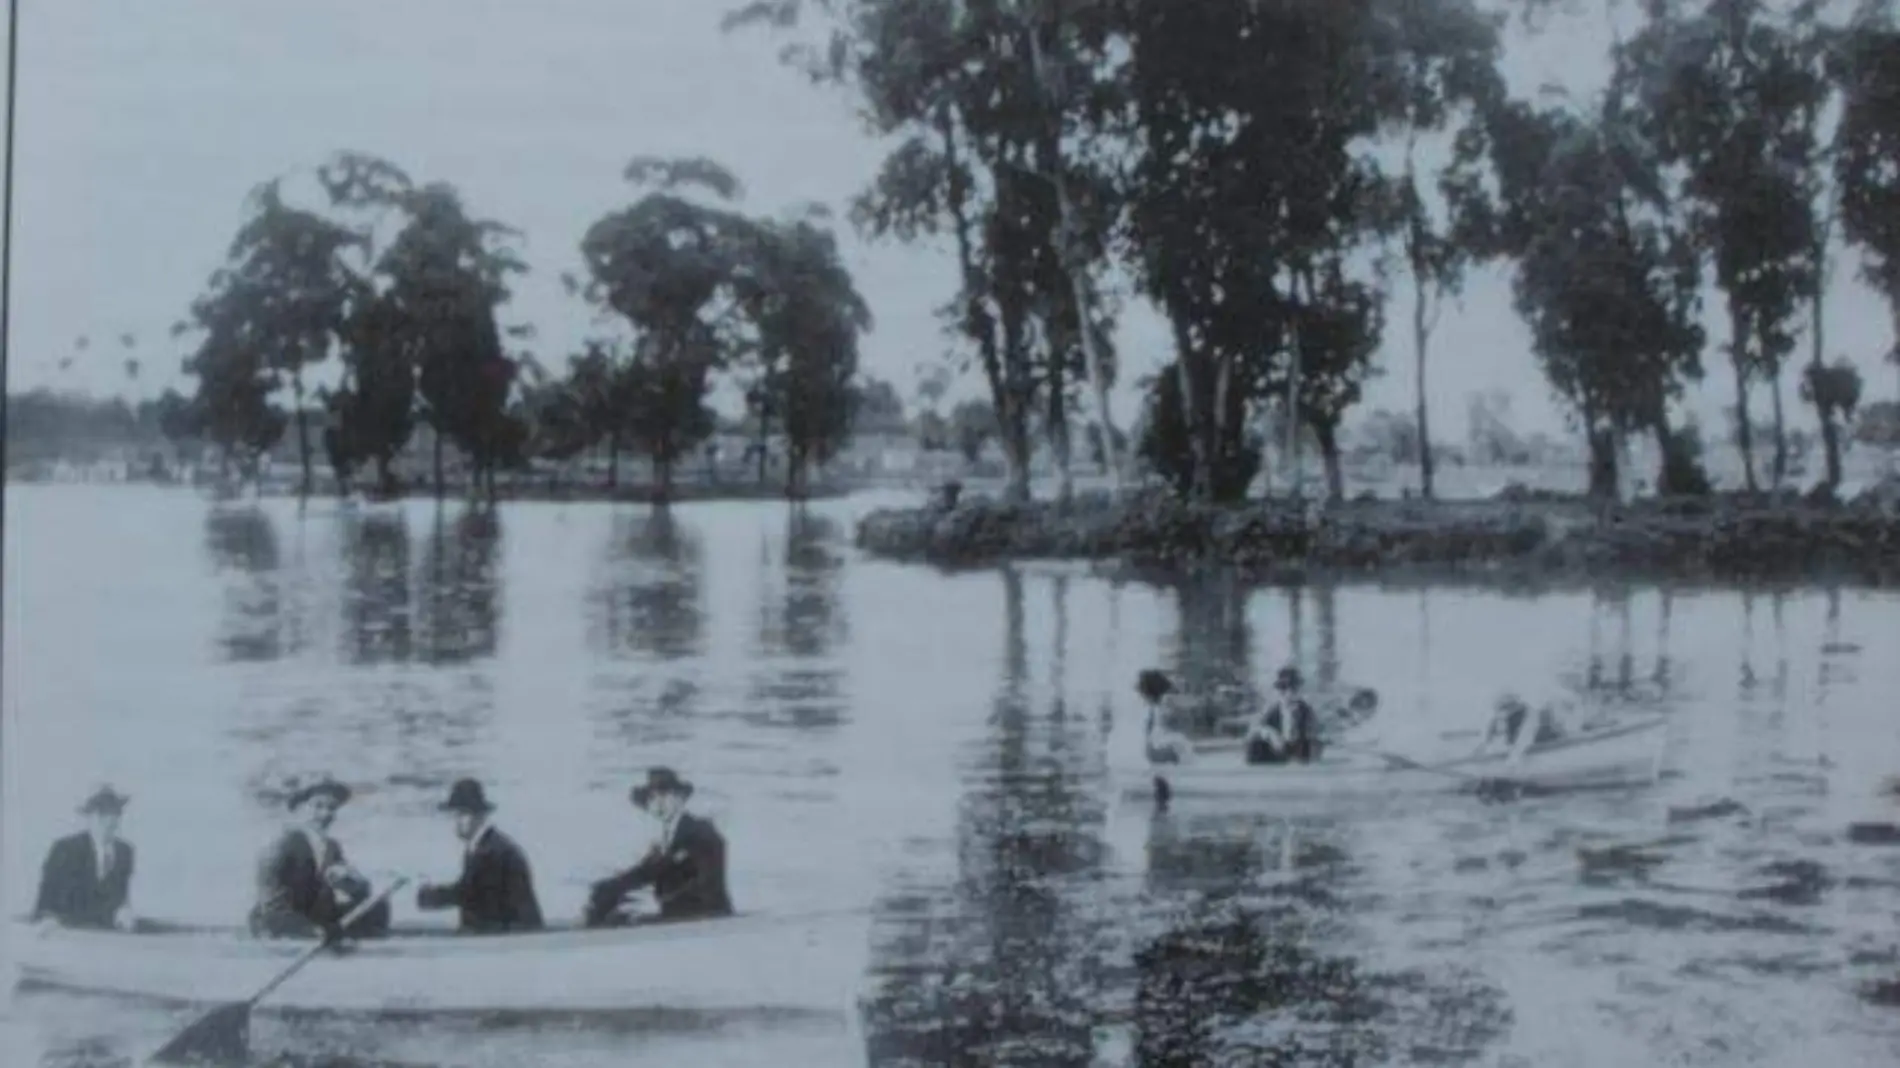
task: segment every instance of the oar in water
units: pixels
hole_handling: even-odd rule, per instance
[[[249,1028],[251,1011],[259,1001],[285,982],[333,943],[333,937],[325,937],[303,952],[247,1000],[223,1005],[200,1017],[147,1059],[152,1064],[241,1064],[249,1061]],[[345,916],[338,927],[344,931],[408,882],[408,878],[398,878]]]
[[[1533,796],[1544,791],[1531,782],[1500,776],[1479,776],[1440,766],[1430,765],[1388,752],[1336,742],[1332,748],[1378,757],[1394,766],[1446,776],[1473,784],[1481,797],[1490,800],[1508,800],[1522,796]]]

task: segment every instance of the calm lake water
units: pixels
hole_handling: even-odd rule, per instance
[[[730,840],[733,893],[742,909],[864,906],[876,919],[866,961],[861,1034],[832,1021],[756,1018],[386,1026],[259,1021],[256,1042],[269,1059],[304,1064],[335,1055],[422,1065],[815,1064],[1097,1064],[1868,1065],[1900,1063],[1899,955],[1900,845],[1864,844],[1852,825],[1900,820],[1875,786],[1900,770],[1900,597],[1864,592],[1605,589],[1529,596],[1466,588],[1351,587],[1243,593],[1211,581],[1169,591],[1042,565],[951,577],[862,559],[848,544],[863,498],[794,513],[782,505],[507,505],[491,516],[419,501],[381,511],[276,501],[216,508],[187,494],[136,488],[32,487],[8,489],[5,561],[4,903],[10,915],[28,907],[41,855],[92,783],[107,778],[135,796],[124,830],[140,849],[135,903],[142,915],[220,923],[242,920],[257,852],[280,818],[262,795],[282,775],[326,768],[359,786],[336,829],[360,867],[453,873],[459,848],[433,807],[456,776],[479,775],[532,858],[547,911],[577,915],[589,881],[626,861],[651,831],[626,803],[626,787],[651,764],[677,766]],[[1138,720],[1132,676],[1149,663],[1178,670],[1191,687],[1260,686],[1288,661],[1315,678],[1377,688],[1377,744],[1424,759],[1467,748],[1499,688],[1560,692],[1670,716],[1669,774],[1655,789],[1488,804],[1458,792],[1354,814],[1192,809],[1165,816],[1109,797],[1103,765],[1110,725]],[[190,1017],[174,1008],[35,992],[17,997],[6,1032],[54,1065],[124,1064]]]

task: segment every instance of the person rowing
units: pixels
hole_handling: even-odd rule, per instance
[[[1322,748],[1319,736],[1318,718],[1312,707],[1301,695],[1303,680],[1299,670],[1289,666],[1279,670],[1274,686],[1275,699],[1248,732],[1246,743],[1246,759],[1249,764],[1311,763],[1319,758]]]
[[[1500,695],[1494,705],[1493,716],[1477,749],[1478,755],[1507,754],[1513,763],[1520,761],[1531,748],[1551,743],[1566,737],[1568,733],[1557,711],[1549,703],[1534,709],[1516,692],[1507,692]]]

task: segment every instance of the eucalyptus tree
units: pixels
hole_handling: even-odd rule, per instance
[[[787,448],[787,497],[801,498],[807,494],[810,465],[827,463],[851,437],[857,401],[858,339],[872,324],[871,314],[840,257],[835,237],[811,218],[759,222],[735,278],[738,305],[753,331],[751,350],[763,399],[781,423]]]
[[[306,496],[313,488],[312,457],[305,406],[305,369],[326,359],[347,329],[352,301],[362,292],[357,277],[346,262],[344,254],[361,243],[361,235],[316,213],[284,202],[280,179],[262,184],[248,198],[248,213],[230,247],[227,266],[214,274],[204,295],[193,304],[190,321],[206,338],[194,367],[199,375],[213,374],[227,397],[214,403],[236,403],[248,413],[240,419],[256,431],[246,440],[258,440],[269,423],[255,409],[252,401],[234,399],[249,395],[267,373],[272,386],[286,382],[291,390],[302,477],[299,491]],[[222,371],[217,364],[235,360],[236,364]],[[255,373],[245,367],[255,359]]]
[[[1679,449],[1668,423],[1669,406],[1700,373],[1700,248],[1675,214],[1656,153],[1625,117],[1618,85],[1588,108],[1535,107],[1518,101],[1495,109],[1486,124],[1499,196],[1485,239],[1515,260],[1514,302],[1532,330],[1533,346],[1547,379],[1581,426],[1590,452],[1590,492],[1607,498],[1617,490],[1619,440],[1627,433],[1654,432],[1667,462]]]
[[[1819,283],[1819,224],[1811,191],[1823,145],[1814,117],[1829,92],[1824,70],[1801,39],[1791,17],[1760,0],[1698,0],[1692,4],[1650,1],[1644,28],[1624,46],[1617,62],[1632,81],[1638,106],[1632,116],[1666,163],[1683,167],[1693,229],[1727,303],[1730,359],[1736,382],[1737,438],[1748,488],[1757,489],[1750,404],[1751,384],[1769,383],[1776,437],[1771,480],[1779,485],[1787,470],[1787,446],[1780,381],[1785,362],[1796,346],[1795,320]]]
[[[1369,368],[1382,316],[1358,314],[1383,296],[1376,278],[1349,279],[1347,267],[1400,222],[1398,187],[1373,154],[1380,136],[1441,114],[1421,98],[1434,90],[1474,97],[1463,85],[1487,85],[1485,48],[1466,41],[1480,39],[1490,24],[1453,4],[1430,9],[1441,25],[1401,0],[1365,3],[1183,4],[1136,0],[1124,6],[1129,123],[1139,132],[1127,182],[1129,241],[1140,287],[1164,309],[1174,333],[1176,385],[1194,467],[1193,494],[1210,499],[1244,493],[1245,483],[1221,465],[1250,467],[1248,406],[1234,404],[1235,394],[1265,404],[1278,398],[1290,414],[1288,438],[1295,465],[1300,431],[1331,435]],[[1357,319],[1360,339],[1346,344],[1340,314]],[[1323,346],[1301,337],[1309,330],[1328,335]]]
[[[764,0],[729,16],[728,27],[764,23],[786,30],[817,28],[822,46],[790,48],[787,54],[819,83],[855,90],[868,131],[897,143],[855,208],[854,219],[864,233],[911,242],[947,237],[955,250],[960,290],[942,311],[947,323],[970,345],[987,385],[1008,470],[1007,496],[1027,498],[1032,425],[1040,412],[1051,435],[1065,431],[1044,394],[1050,362],[1079,359],[1094,392],[1097,423],[1112,425],[1105,402],[1112,370],[1094,274],[1104,266],[1117,207],[1103,153],[1089,150],[1089,139],[1102,125],[1089,117],[1112,109],[1113,83],[1103,78],[1103,54],[1118,5],[1078,0],[1058,7],[1043,0]]]
[[[632,161],[623,174],[630,183],[649,191],[632,205],[611,212],[590,226],[580,245],[590,278],[579,288],[591,303],[624,317],[636,335],[629,362],[616,370],[624,389],[625,416],[630,439],[653,463],[660,500],[671,497],[673,467],[715,431],[716,423],[705,401],[712,373],[724,367],[737,346],[739,273],[756,251],[758,225],[727,205],[741,196],[740,182],[721,166],[704,159],[665,160],[642,156]],[[683,189],[711,195],[713,204],[682,195]]]
[[[510,298],[509,278],[527,268],[509,246],[518,234],[502,223],[470,217],[454,187],[432,182],[401,197],[404,224],[376,264],[387,285],[380,295],[387,305],[386,320],[393,335],[386,341],[408,355],[422,416],[435,433],[434,477],[438,497],[444,492],[442,445],[451,442],[468,456],[477,488],[494,497],[497,468],[518,460],[528,432],[508,407],[519,365],[507,354],[496,312]],[[387,361],[396,375],[403,361],[392,354]]]
[[[1861,253],[1861,277],[1886,300],[1892,315],[1895,343],[1887,358],[1900,365],[1900,31],[1891,2],[1871,2],[1864,5],[1843,36],[1834,72],[1842,100],[1833,171],[1839,193],[1842,236]]]
[[[1429,499],[1436,493],[1427,386],[1429,344],[1446,301],[1458,297],[1465,275],[1485,246],[1470,239],[1473,210],[1482,211],[1481,131],[1477,127],[1486,111],[1500,104],[1504,89],[1499,69],[1502,19],[1481,9],[1475,0],[1439,0],[1386,6],[1393,43],[1392,65],[1403,100],[1397,131],[1403,143],[1403,168],[1395,183],[1396,232],[1412,286],[1411,328],[1416,380],[1415,414],[1421,494]],[[1449,132],[1455,149],[1436,175],[1423,174],[1419,157],[1420,140]]]

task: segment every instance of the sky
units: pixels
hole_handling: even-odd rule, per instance
[[[532,273],[519,281],[504,321],[534,323],[536,357],[554,369],[598,327],[590,308],[564,292],[559,275],[580,268],[578,241],[591,221],[637,198],[620,173],[634,156],[708,156],[731,168],[746,186],[745,209],[771,215],[813,201],[841,210],[875,173],[886,147],[866,135],[846,92],[815,86],[776,59],[780,41],[761,31],[722,34],[718,21],[734,0],[331,0],[322,4],[208,0],[21,0],[15,175],[14,289],[6,388],[59,387],[142,398],[189,382],[177,369],[185,351],[168,333],[224,256],[250,190],[269,178],[303,173],[344,148],[386,157],[419,181],[452,181],[474,213],[519,227]],[[1522,427],[1560,432],[1565,423],[1530,355],[1527,331],[1510,306],[1509,274],[1501,267],[1472,276],[1460,306],[1446,308],[1434,337],[1428,383],[1438,439],[1463,435],[1466,394],[1476,388],[1508,389]],[[934,313],[956,288],[948,249],[867,242],[843,227],[847,261],[877,321],[863,345],[863,368],[911,395],[921,369],[953,349]],[[1584,13],[1511,43],[1506,72],[1520,94],[1554,82],[1586,94],[1604,82],[1609,31],[1599,0],[1583,0]],[[1898,378],[1879,358],[1893,343],[1886,307],[1854,279],[1855,256],[1842,252],[1826,324],[1830,353],[1858,360],[1874,397],[1890,395]],[[1138,302],[1125,312],[1117,344],[1127,371],[1112,400],[1117,422],[1126,428],[1138,413],[1134,380],[1161,367],[1172,343],[1164,319]],[[1408,291],[1399,287],[1366,406],[1409,410],[1415,390]],[[1718,427],[1734,387],[1713,347],[1687,405],[1707,427]],[[1713,342],[1722,338],[1720,303],[1711,293],[1707,314]],[[1799,404],[1791,371],[1785,393],[1796,421],[1813,418]],[[983,387],[974,369],[962,376],[956,394],[978,395]],[[139,380],[127,381],[125,358],[141,361]]]

